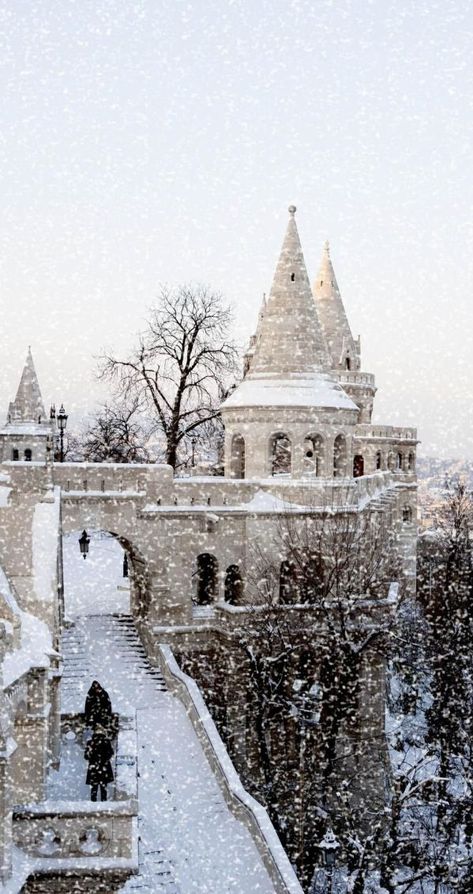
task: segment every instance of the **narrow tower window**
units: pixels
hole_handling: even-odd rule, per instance
[[[295,273],[291,273],[291,281],[294,282],[295,280]]]

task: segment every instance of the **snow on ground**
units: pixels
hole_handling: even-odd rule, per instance
[[[124,551],[115,537],[105,532],[88,532],[90,539],[89,552],[85,560],[81,555],[78,541],[82,531],[67,535],[63,539],[64,587],[65,593],[65,612],[67,618],[98,613],[130,613],[129,594],[129,580],[122,577]]]
[[[70,616],[93,610],[95,617],[80,617],[64,635],[69,641],[63,687],[63,713],[82,712],[86,693],[93,679],[98,679],[110,694],[114,711],[130,717],[136,710],[138,735],[140,867],[139,877],[131,877],[122,890],[128,894],[133,891],[174,894],[274,894],[274,890],[249,831],[230,812],[182,703],[163,688],[163,682],[150,666],[130,637],[129,629],[109,613],[122,611],[124,594],[116,588],[121,581],[121,547],[107,538],[96,537],[91,541],[89,557],[84,561],[80,556],[77,538],[71,537],[65,543],[66,612]],[[52,789],[59,797],[70,780],[76,797],[84,796],[85,765],[79,741],[67,740],[60,771],[51,778]]]

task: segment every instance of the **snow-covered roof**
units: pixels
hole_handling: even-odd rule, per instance
[[[337,382],[328,373],[315,372],[311,375],[306,374],[299,376],[293,374],[285,378],[276,378],[272,375],[259,374],[253,373],[246,377],[222,404],[222,409],[242,407],[305,407],[358,410],[356,405]]]

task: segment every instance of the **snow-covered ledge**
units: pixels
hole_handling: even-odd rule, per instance
[[[169,689],[177,694],[185,706],[189,717],[195,729],[206,755],[226,798],[228,805],[237,818],[243,821],[251,834],[273,883],[276,894],[303,894],[303,890],[265,809],[244,788],[211,717],[198,686],[193,679],[181,671],[169,646],[159,643],[158,654],[162,671]]]

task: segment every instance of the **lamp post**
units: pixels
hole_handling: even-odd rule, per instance
[[[192,451],[191,460],[191,465],[193,469],[195,465],[195,449],[197,441],[197,437],[192,437],[191,440]]]
[[[340,844],[337,839],[331,828],[328,828],[322,839],[318,844],[318,847],[322,852],[324,860],[324,866],[328,880],[328,890],[329,894],[332,894],[333,888],[333,876],[336,860],[337,852],[340,848]]]
[[[84,529],[80,538],[79,539],[79,545],[81,554],[85,560],[89,551],[90,538],[88,535],[86,530]]]
[[[56,420],[59,431],[60,446],[59,455],[59,461],[62,462],[64,461],[64,435],[66,428],[67,424],[68,416],[65,411],[63,404],[62,403],[59,411],[56,416]]]

